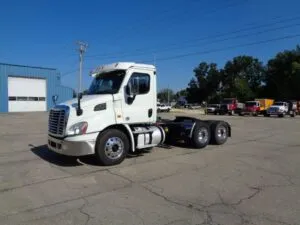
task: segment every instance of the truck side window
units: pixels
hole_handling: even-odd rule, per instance
[[[145,94],[149,92],[150,88],[150,76],[148,74],[142,73],[133,73],[130,79],[135,78],[135,80],[139,83],[137,84],[138,86],[138,94]]]

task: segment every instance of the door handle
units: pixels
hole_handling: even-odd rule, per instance
[[[149,109],[148,110],[148,116],[149,118],[152,117],[153,111],[153,109],[151,108]]]

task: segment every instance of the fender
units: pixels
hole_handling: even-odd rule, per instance
[[[128,124],[124,124],[122,125],[126,128],[128,136],[129,136],[131,144],[131,149],[133,153],[135,150],[135,143],[133,134],[131,128],[130,130],[130,126]]]

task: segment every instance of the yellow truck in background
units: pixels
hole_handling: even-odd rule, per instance
[[[272,105],[273,105],[274,101],[274,99],[256,99],[254,100],[259,102],[260,112],[263,113]]]
[[[265,114],[267,110],[274,102],[274,100],[272,99],[256,99],[254,100],[245,102],[245,106],[241,111],[239,114],[240,116],[249,115],[257,116],[260,115],[265,115]]]

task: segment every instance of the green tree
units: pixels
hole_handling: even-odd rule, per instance
[[[194,103],[200,103],[203,101],[208,101],[217,94],[217,90],[221,79],[220,72],[217,67],[217,64],[213,63],[209,64],[205,62],[201,62],[194,70],[194,78],[192,78],[188,85],[187,92],[187,98],[189,102]]]
[[[173,91],[173,90],[166,88],[167,89],[163,89],[158,92],[157,97],[161,102],[168,102],[168,99],[170,102],[175,99],[175,95]]]
[[[265,82],[264,94],[271,98],[280,99],[300,99],[300,48],[298,45],[295,49],[288,51],[279,52],[274,58],[268,61]]]
[[[183,96],[184,97],[188,96],[187,95],[187,91],[188,90],[184,89],[182,90],[181,90],[177,92],[176,92],[175,96],[178,100],[178,98]]]
[[[255,58],[251,56],[237,56],[225,64],[224,68],[221,73],[221,79],[224,85],[224,95],[228,97],[237,97],[239,100],[244,101],[258,96],[262,87],[265,76],[265,69],[262,62]]]

